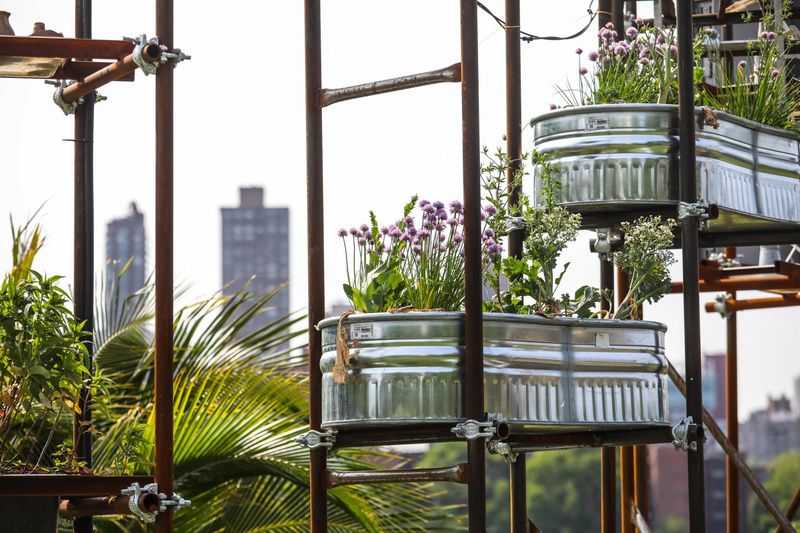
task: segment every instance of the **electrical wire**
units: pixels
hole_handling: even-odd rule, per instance
[[[587,12],[591,17],[584,27],[573,34],[566,36],[539,36],[520,30],[520,40],[527,42],[531,42],[535,40],[548,40],[552,41],[569,40],[578,37],[587,31],[591,26],[598,13],[592,10],[594,0],[590,0],[590,3]],[[497,22],[503,29],[507,29],[509,26],[505,21],[496,15],[478,0],[477,5]]]

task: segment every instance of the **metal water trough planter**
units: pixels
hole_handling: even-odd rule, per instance
[[[533,316],[490,313],[484,315],[485,406],[490,417],[507,420],[513,432],[549,432],[646,427],[668,425],[667,366],[664,351],[665,325],[656,322],[561,318],[549,319]],[[417,424],[454,423],[462,419],[462,395],[464,348],[464,314],[453,312],[352,314],[342,322],[352,359],[345,384],[335,383],[332,374],[336,358],[337,318],[325,319],[318,325],[322,335],[322,427],[345,428]]]
[[[678,125],[677,106],[649,104],[614,104],[569,108],[541,115],[530,122],[534,132],[534,148],[558,167],[561,181],[560,203],[579,213],[659,212],[678,203]],[[709,232],[797,228],[800,223],[800,136],[720,112],[706,112],[699,108],[695,110],[696,130],[698,198],[720,207],[720,217],[710,223]]]

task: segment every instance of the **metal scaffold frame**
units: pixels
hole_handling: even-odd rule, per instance
[[[92,320],[94,272],[93,159],[95,89],[114,81],[131,81],[137,68],[156,74],[155,119],[156,240],[155,267],[155,363],[154,409],[155,417],[154,476],[48,475],[0,475],[0,496],[65,496],[70,499],[61,501],[60,516],[75,519],[74,531],[85,533],[93,531],[92,515],[135,513],[146,520],[154,520],[157,533],[171,533],[173,529],[173,509],[187,503],[173,493],[173,124],[173,70],[176,62],[189,58],[173,47],[173,0],[155,0],[157,40],[92,40],[92,0],[75,0],[75,39],[51,37],[0,37],[0,56],[62,58],[61,65],[50,78],[77,81],[72,84],[61,83],[54,99],[65,113],[75,112],[74,141],[74,312],[78,322],[85,321],[85,331],[93,332]],[[82,415],[75,422],[76,455],[92,467],[92,435],[85,427],[91,420],[91,399],[85,390],[81,396]],[[93,61],[109,58],[117,62]]]
[[[479,165],[476,1],[461,0],[461,63],[440,70],[339,89],[323,89],[321,74],[320,0],[305,0],[307,141],[310,417],[308,438],[317,439],[311,450],[311,532],[326,532],[326,489],[345,483],[372,483],[444,481],[468,484],[469,532],[485,532],[485,442],[480,438],[469,441],[467,464],[437,469],[340,473],[328,471],[326,459],[329,451],[336,448],[455,440],[448,426],[396,427],[390,432],[373,428],[337,430],[335,435],[322,431],[321,334],[315,327],[325,316],[322,137],[322,108],[339,101],[442,82],[460,82],[462,90],[463,170],[466,220],[466,346],[464,391],[466,419],[486,421],[483,410],[482,329],[478,233]],[[683,257],[683,281],[672,289],[683,294],[684,310],[686,381],[670,364],[669,375],[687,399],[687,417],[676,442],[687,452],[690,532],[705,532],[705,518],[703,445],[706,428],[721,445],[728,458],[729,532],[739,530],[729,517],[738,512],[738,502],[730,503],[736,483],[730,473],[736,471],[746,479],[783,531],[794,531],[789,522],[800,505],[800,490],[784,515],[746,465],[737,450],[736,423],[726,436],[703,408],[699,315],[699,292],[725,287],[730,293],[728,326],[727,415],[736,417],[735,311],[773,306],[774,302],[736,302],[734,290],[750,288],[752,279],[726,280],[723,276],[709,277],[699,258],[700,247],[785,243],[800,240],[800,230],[785,230],[771,233],[739,232],[722,235],[700,233],[700,210],[689,209],[689,215],[681,217],[680,245]],[[649,507],[647,444],[673,442],[673,432],[660,429],[589,432],[554,435],[514,435],[505,428],[502,445],[517,458],[509,464],[511,532],[518,533],[535,530],[526,510],[525,457],[527,450],[578,446],[601,447],[601,531],[614,532],[617,524],[616,499],[617,486],[615,447],[620,447],[621,531],[648,531]],[[724,11],[731,2],[723,1],[718,15],[692,15],[692,0],[678,0],[673,22],[677,22],[679,79],[680,197],[683,206],[697,205],[692,38],[695,24],[731,24],[735,18]],[[505,0],[507,151],[510,159],[509,182],[521,163],[520,0]],[[623,28],[625,7],[635,14],[635,2],[600,0],[597,13],[600,27],[611,21]],[[614,289],[614,270],[610,262],[600,254],[601,289]],[[797,279],[787,274],[777,266],[770,287],[796,287]],[[522,249],[521,235],[512,231],[509,237],[509,254],[519,257]],[[794,298],[783,296],[780,305],[797,305]],[[622,289],[628,281],[622,274],[617,282]],[[495,424],[493,432],[503,432],[502,424]],[[520,191],[511,191],[516,202]]]

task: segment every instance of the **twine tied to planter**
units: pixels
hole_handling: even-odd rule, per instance
[[[336,355],[335,364],[332,373],[333,381],[339,384],[346,383],[348,376],[347,369],[350,365],[351,360],[351,356],[349,348],[347,344],[347,335],[343,323],[345,319],[357,311],[350,309],[340,314],[336,332]]]

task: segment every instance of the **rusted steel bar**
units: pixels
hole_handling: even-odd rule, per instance
[[[651,533],[651,530],[647,521],[647,518],[637,505],[632,508],[633,524],[637,530],[638,529],[639,533]]]
[[[682,202],[693,204],[697,202],[694,105],[694,71],[692,9],[692,0],[676,0],[677,32],[678,42],[679,144],[679,197]],[[687,414],[699,423],[702,418],[702,376],[699,313],[699,258],[698,239],[699,219],[690,215],[681,221],[681,237],[684,289],[683,293],[684,321],[684,348],[687,379]],[[697,450],[688,452],[688,462],[689,529],[691,533],[705,532],[705,489],[703,447],[697,445]]]
[[[331,488],[343,485],[363,484],[398,483],[427,482],[450,482],[466,484],[466,477],[467,465],[463,463],[452,466],[441,468],[394,470],[390,471],[380,471],[376,470],[339,472],[327,471],[327,487]]]
[[[624,22],[624,0],[612,0],[612,21],[616,30],[621,36],[624,32],[625,27]]]
[[[377,446],[392,444],[406,444],[429,443],[460,440],[452,432],[452,424],[433,424],[422,426],[395,426],[390,432],[380,428],[337,429],[334,448]]]
[[[461,81],[461,65],[457,63],[441,69],[404,76],[341,88],[325,89],[320,90],[321,107],[325,107],[343,101],[424,86],[441,83],[457,83]]]
[[[81,80],[113,64],[106,61],[85,61],[67,60],[63,65],[58,68],[51,79],[68,80]],[[119,81],[130,82],[135,80],[134,71],[126,75],[115,81]]]
[[[649,463],[647,446],[643,445],[634,445],[633,450],[634,482],[634,500],[636,508],[640,511],[645,520],[649,520]]]
[[[121,490],[128,487],[134,482],[145,485],[153,482],[153,476],[109,476],[87,475],[59,475],[45,474],[27,475],[15,474],[13,475],[0,475],[0,496],[102,496],[112,494],[119,494]]]
[[[305,37],[305,77],[306,123],[307,220],[308,310],[308,361],[309,383],[309,429],[317,431],[321,430],[322,414],[321,372],[319,364],[321,356],[321,336],[315,325],[323,319],[325,312],[323,190],[323,156],[321,90],[321,35],[320,0],[304,0]],[[326,451],[322,449],[310,450],[310,533],[327,533],[327,468]]]
[[[161,492],[169,496],[173,495],[174,485],[173,456],[173,269],[173,138],[174,64],[166,63],[159,68],[156,78],[155,111],[155,200],[156,205],[155,280],[155,408],[155,478]],[[173,0],[156,0],[156,30],[160,43],[169,49],[173,47]],[[159,513],[156,522],[156,533],[173,533],[173,511]]]
[[[620,448],[620,497],[621,519],[621,533],[634,533],[634,528],[632,510],[635,506],[634,495],[634,479],[633,470],[634,466],[632,446],[624,446]]]
[[[672,435],[670,426],[636,429],[569,433],[549,435],[545,434],[516,434],[512,432],[507,441],[514,452],[528,452],[551,449],[557,449],[583,447],[603,447],[624,446],[634,444],[654,444],[672,442]]]
[[[699,285],[700,292],[737,291],[754,290],[761,290],[763,291],[795,288],[800,292],[800,280],[794,280],[787,276],[778,274],[766,274],[768,275],[740,276],[725,278],[714,280],[700,280]],[[672,282],[671,289],[672,293],[682,293],[684,285],[682,281]]]
[[[88,498],[73,498],[62,500],[59,505],[59,516],[63,519],[72,519],[89,518],[93,516],[110,515],[120,515],[133,514],[129,504],[131,496],[123,496],[108,496]],[[153,514],[159,510],[160,502],[158,495],[151,493],[145,493],[139,497],[139,508]]]
[[[462,113],[463,182],[465,235],[464,246],[465,253],[464,268],[465,298],[465,342],[464,411],[466,418],[481,421],[485,420],[484,400],[482,301],[481,230],[481,200],[478,55],[477,0],[460,0],[460,18]],[[481,439],[468,441],[468,501],[470,533],[485,533],[486,527],[485,442]]]
[[[789,505],[785,514],[787,519],[792,522],[797,512],[800,507],[800,489],[799,487],[794,496],[792,500]],[[779,528],[776,533],[780,533]]]
[[[725,311],[731,313],[740,311],[784,307],[796,306],[800,305],[800,294],[788,294],[775,297],[758,298],[743,300],[735,300],[729,299],[725,300],[724,305]],[[706,312],[718,312],[718,302],[707,302],[705,305]]]
[[[131,54],[121,60],[91,74],[82,80],[67,86],[63,89],[62,96],[62,100],[66,103],[73,103],[83,96],[87,95],[98,88],[131,74],[138,68]],[[145,47],[143,51],[143,56],[150,62],[156,61],[160,58],[161,52],[161,48],[153,43]]]
[[[616,529],[616,448],[602,448],[601,453],[601,529],[602,533],[615,533]],[[611,295],[610,299],[602,298],[601,303],[601,309],[613,312],[614,296],[614,268],[612,262],[598,255],[600,264],[600,289],[605,294],[607,290]]]
[[[84,331],[91,335],[93,331],[94,301],[94,221],[93,166],[94,101],[90,98],[81,109],[76,110],[74,122],[74,197],[73,256],[74,310],[77,321],[84,322]],[[79,393],[80,414],[75,416],[73,424],[73,440],[77,458],[91,468],[93,463],[91,423],[92,419],[92,401],[89,388],[84,386]],[[92,0],[75,0],[75,35],[81,38],[92,38]],[[76,519],[73,526],[74,533],[92,533],[94,520],[88,516]],[[93,356],[94,344],[88,340],[86,365],[91,377],[94,366]]]
[[[711,415],[703,407],[702,412],[702,422],[721,447],[727,456],[731,458],[739,473],[751,487],[757,496],[762,502],[767,510],[785,532],[794,532],[795,530],[787,518],[750,469],[738,451],[731,443]],[[685,397],[687,391],[685,382],[673,365],[669,362],[668,371],[669,376],[678,389]]]
[[[522,186],[521,182],[515,182],[515,177],[521,167],[522,144],[521,137],[521,61],[520,20],[520,0],[505,0],[506,88],[506,147],[509,159],[509,167],[507,171],[507,181],[510,195],[509,203],[514,206],[518,205]],[[510,256],[518,258],[522,256],[523,234],[521,230],[509,232],[508,243]]]
[[[738,434],[739,427],[738,410],[738,348],[737,317],[736,313],[730,313],[726,319],[725,403],[725,409],[727,425],[727,436],[732,446],[738,450],[739,443]],[[740,529],[739,484],[739,474],[732,459],[726,455],[726,533],[738,533]],[[736,247],[726,247],[724,251],[726,259],[735,260],[736,256]],[[729,297],[734,300],[736,299],[736,292],[730,292]]]
[[[520,453],[513,462],[509,463],[510,509],[511,533],[527,533],[529,529],[529,520],[527,514],[526,479],[526,453]]]
[[[59,58],[108,59],[119,60],[131,53],[135,45],[126,41],[60,38],[52,37],[34,37],[0,36],[0,56]]]

